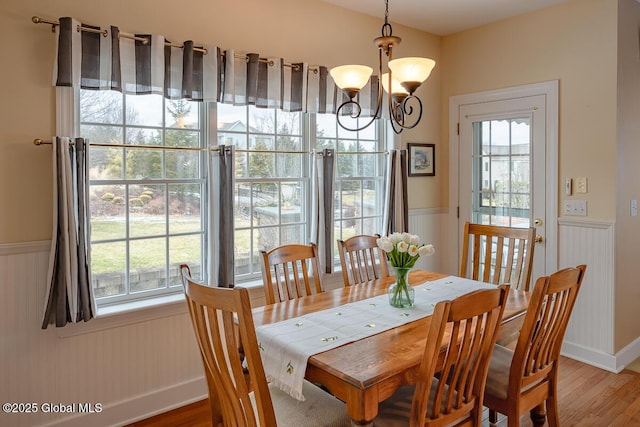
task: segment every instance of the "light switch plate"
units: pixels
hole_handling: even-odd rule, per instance
[[[565,193],[567,196],[571,196],[572,194],[572,178],[566,178],[565,183]]]
[[[587,178],[585,177],[577,177],[576,180],[576,192],[579,193],[587,193]]]

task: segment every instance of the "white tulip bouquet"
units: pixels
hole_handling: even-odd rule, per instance
[[[432,255],[435,251],[433,245],[421,243],[419,236],[406,233],[395,232],[388,236],[379,238],[376,242],[378,247],[385,251],[389,262],[396,272],[396,282],[390,286],[388,291],[390,304],[395,307],[404,308],[413,306],[414,302],[415,294],[413,287],[408,284],[408,272],[415,264],[420,257]]]
[[[414,266],[420,256],[428,256],[435,253],[434,245],[421,243],[419,236],[406,233],[395,232],[388,236],[379,238],[376,242],[378,246],[387,253],[388,260],[393,267],[399,267],[410,268]]]

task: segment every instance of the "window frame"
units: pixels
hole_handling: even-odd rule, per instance
[[[163,215],[165,222],[165,231],[157,236],[131,236],[129,224],[131,213],[127,203],[123,214],[126,222],[125,236],[112,239],[104,239],[97,242],[92,240],[91,245],[123,241],[128,249],[130,242],[140,241],[154,237],[164,239],[165,262],[164,267],[164,279],[170,278],[170,270],[176,266],[171,263],[170,238],[175,237],[194,236],[199,235],[201,244],[200,253],[201,266],[200,273],[201,277],[207,277],[209,262],[207,251],[208,242],[209,192],[209,147],[207,123],[209,115],[207,103],[200,103],[198,115],[199,127],[195,130],[199,133],[198,146],[201,150],[198,161],[199,177],[171,179],[165,175],[166,154],[175,150],[162,150],[162,178],[142,179],[128,178],[124,170],[122,179],[91,180],[89,185],[124,185],[128,192],[128,187],[137,183],[158,186],[168,189],[173,185],[199,184],[200,188],[200,230],[180,233],[171,231],[169,224],[171,213],[169,209],[169,192],[165,196],[165,203]],[[182,286],[166,282],[164,286],[145,290],[132,291],[129,280],[132,268],[130,264],[129,256],[125,255],[125,278],[124,293],[95,298],[97,308],[104,313],[111,313],[114,306],[118,311],[118,306],[134,309],[144,306],[146,301],[154,301],[170,302],[174,300],[173,295],[182,299],[183,290]],[[94,126],[100,123],[81,122],[80,113],[81,103],[80,88],[63,88],[63,102],[73,107],[73,135],[82,135],[81,126],[86,125]],[[108,125],[122,129],[123,141],[126,145],[127,128],[161,131],[164,144],[167,131],[172,131],[178,129],[166,125],[167,98],[162,97],[162,124],[158,126],[141,125],[127,122],[125,115],[120,123]],[[114,91],[122,96],[123,104],[123,112],[126,111],[126,94]]]
[[[180,304],[184,298],[181,287],[175,287],[174,291],[153,295],[144,292],[135,298],[120,298],[97,304],[97,318],[100,322],[94,322],[87,330],[99,330],[130,323],[144,314],[145,318],[156,318],[185,312]],[[56,87],[56,131],[58,135],[80,135],[80,101],[79,88]],[[202,103],[200,116],[201,124],[201,147],[211,149],[216,147],[218,142],[217,115],[217,103]],[[302,143],[310,152],[317,146],[317,132],[316,113],[300,113],[302,125],[301,133]],[[377,152],[388,151],[398,143],[390,133],[387,120],[378,120],[371,126],[376,126],[377,143]],[[303,179],[307,187],[305,202],[307,211],[306,218],[311,205],[310,176],[310,163],[303,166],[307,174]],[[205,189],[202,196],[208,196],[210,191],[209,185],[210,155],[204,155]],[[207,227],[207,219],[212,211],[208,199],[202,206],[203,227]],[[386,160],[385,155],[380,155],[378,167],[382,172],[377,179],[385,186],[384,171]],[[86,332],[87,328],[82,325],[77,328],[71,328],[62,335],[69,336]],[[205,240],[203,257],[204,271],[211,264],[210,254],[206,253],[207,241]],[[237,282],[249,286],[259,280],[260,275],[256,274],[251,277]],[[338,253],[334,252],[334,269],[338,274],[340,269]],[[305,219],[305,244],[308,239],[310,227],[309,221]],[[383,206],[380,206],[380,226],[382,226]],[[208,230],[204,229],[204,240],[207,239]],[[380,195],[379,200],[384,205],[384,196]],[[128,313],[124,318],[117,315]],[[349,177],[355,180],[364,177]],[[362,221],[363,217],[361,216],[356,219]],[[334,192],[338,190],[337,183]],[[336,136],[337,141],[341,138]]]

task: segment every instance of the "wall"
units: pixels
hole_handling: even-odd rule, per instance
[[[559,5],[443,38],[443,65],[446,72],[443,77],[443,111],[447,111],[450,96],[553,80],[560,80],[559,182],[564,182],[564,177],[584,176],[588,178],[588,193],[584,195],[588,203],[588,215],[589,219],[610,220],[615,218],[616,164],[615,147],[616,125],[616,23],[617,17],[616,0],[573,0]],[[442,126],[444,141],[448,141],[448,115],[444,114]]]
[[[164,0],[111,1],[97,7],[95,2],[76,0],[25,0],[18,2],[0,2],[0,29],[11,39],[2,45],[5,66],[0,68],[0,77],[4,102],[0,106],[0,315],[0,401],[51,403],[91,402],[105,405],[102,413],[79,417],[75,414],[0,414],[0,426],[32,426],[54,423],[69,425],[115,425],[203,397],[206,391],[202,379],[200,361],[186,314],[177,314],[78,335],[63,336],[53,328],[40,330],[40,317],[44,302],[48,247],[51,231],[51,148],[33,146],[33,138],[49,138],[55,134],[55,98],[51,80],[55,41],[49,26],[30,23],[33,15],[55,20],[63,16],[71,16],[89,24],[119,26],[123,32],[164,34],[170,40],[195,40],[241,51],[256,51],[266,56],[279,55],[287,61],[306,61],[331,67],[346,63],[361,63],[376,67],[377,54],[371,40],[379,35],[384,11],[381,1],[379,18],[364,16],[314,0],[237,0],[233,2],[218,0],[179,2]],[[415,129],[402,135],[401,145],[411,142],[440,142],[440,93],[442,68],[437,66],[427,84],[418,90],[425,107],[423,122]],[[395,56],[428,56],[441,63],[440,38],[394,24],[394,34],[404,38]],[[410,179],[411,207],[418,209],[441,206],[441,180],[437,177]],[[444,162],[438,157],[438,176],[447,176]],[[428,226],[425,230],[440,230],[437,224]],[[439,245],[438,240],[425,236],[430,242]]]
[[[618,88],[617,159],[616,242],[616,284],[615,341],[617,350],[637,338],[640,334],[640,318],[638,314],[638,304],[640,300],[640,279],[638,275],[638,268],[640,232],[640,216],[630,217],[630,199],[640,200],[640,169],[637,164],[640,157],[640,146],[638,142],[640,134],[640,63],[640,49],[638,36],[640,29],[640,4],[632,0],[620,0],[618,15]]]
[[[567,338],[573,340],[571,349],[583,359],[615,371],[628,357],[640,355],[640,326],[637,315],[639,291],[636,266],[638,258],[637,242],[640,232],[637,217],[629,218],[629,199],[639,199],[637,160],[640,156],[637,140],[640,129],[637,119],[640,108],[638,97],[640,82],[638,75],[638,3],[632,0],[573,0],[559,5],[444,38],[443,111],[448,105],[450,96],[550,80],[559,80],[559,185],[568,177],[584,176],[588,178],[588,192],[567,197],[559,187],[559,206],[564,198],[587,199],[588,217],[563,217],[559,211],[558,267],[591,261]],[[448,134],[448,117],[444,116],[442,125],[443,133]],[[588,245],[588,250],[575,245],[575,241]],[[594,323],[592,329],[578,326]],[[598,300],[605,306],[598,309]]]

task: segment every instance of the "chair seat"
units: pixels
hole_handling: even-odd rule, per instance
[[[505,347],[495,344],[489,366],[488,375],[485,388],[485,393],[503,400],[506,400],[508,396],[509,380],[510,369],[514,353],[513,351]],[[525,392],[538,384],[544,380],[544,377],[539,381],[528,385],[520,391]]]
[[[411,425],[409,420],[411,412],[412,402],[415,389],[415,385],[400,387],[392,396],[379,404],[379,411],[378,415],[374,420],[374,425],[382,427],[405,427]],[[434,396],[438,385],[438,379],[434,378],[431,384],[430,396]],[[433,401],[429,398],[428,407],[428,412],[433,413]],[[442,402],[443,410],[446,403]],[[445,390],[449,389],[445,385]],[[454,396],[457,395],[454,391]]]
[[[270,384],[269,389],[277,421],[279,427],[351,427],[351,420],[346,411],[345,405],[343,402],[309,382],[305,381],[303,385],[303,394],[306,400],[301,402],[295,399],[275,386]],[[251,393],[252,402],[254,405],[254,413],[256,410],[252,392]]]

